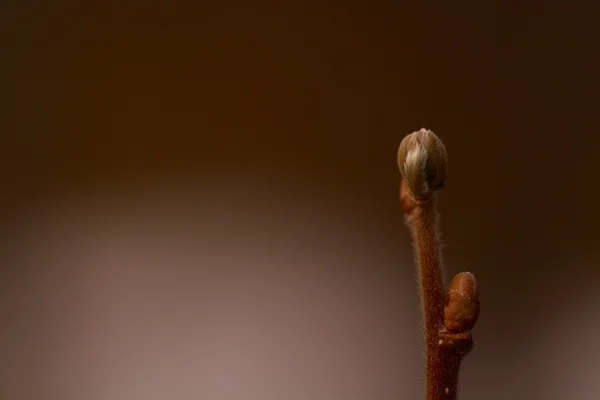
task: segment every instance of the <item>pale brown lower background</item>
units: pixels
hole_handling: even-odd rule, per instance
[[[101,399],[312,400],[415,399],[423,396],[423,365],[418,297],[408,233],[399,210],[395,151],[403,136],[425,125],[444,139],[450,156],[450,178],[440,200],[448,274],[470,269],[481,281],[482,316],[474,332],[478,344],[462,369],[461,399],[596,399],[600,390],[599,292],[598,131],[598,14],[591,2],[526,2],[517,8],[498,2],[453,2],[443,6],[423,2],[411,7],[400,1],[251,3],[191,6],[175,2],[73,4],[32,1],[1,4],[3,106],[0,121],[0,208],[2,219],[0,302],[0,397],[4,399]]]

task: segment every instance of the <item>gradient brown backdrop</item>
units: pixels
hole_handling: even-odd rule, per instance
[[[398,204],[397,146],[404,135],[422,127],[433,129],[445,142],[450,156],[450,178],[440,200],[448,274],[470,269],[481,283],[482,315],[474,333],[478,344],[462,369],[461,399],[597,399],[600,388],[599,294],[598,129],[599,14],[590,2],[524,2],[517,7],[499,2],[366,2],[254,2],[191,6],[174,2],[67,3],[6,1],[1,5],[2,79],[0,206],[2,217],[1,267],[0,398],[20,400],[31,399],[381,400],[422,398],[423,369],[418,297],[409,239]]]

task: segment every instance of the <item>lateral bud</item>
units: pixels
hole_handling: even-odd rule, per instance
[[[478,285],[474,275],[469,272],[463,272],[456,275],[449,284],[445,305],[444,316],[444,324],[447,331],[454,333],[461,333],[470,331],[478,320],[480,306]]]

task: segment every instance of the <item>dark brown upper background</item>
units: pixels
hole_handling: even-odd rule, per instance
[[[406,232],[397,199],[399,178],[395,162],[396,150],[403,136],[425,126],[443,138],[450,156],[449,179],[440,201],[448,273],[472,270],[481,283],[482,317],[476,329],[477,349],[464,364],[462,399],[593,399],[597,395],[600,348],[592,332],[597,329],[600,217],[596,181],[600,178],[598,129],[600,24],[594,3],[558,1],[511,3],[470,1],[407,6],[401,1],[224,2],[219,5],[190,5],[164,1],[68,4],[32,1],[1,5],[3,103],[0,121],[0,204],[7,235],[21,228],[23,217],[50,199],[116,196],[129,187],[161,185],[184,181],[196,194],[213,181],[265,182],[272,204],[282,201],[278,194],[330,205],[373,226],[372,240],[383,242],[390,265],[365,264],[363,274],[379,278],[390,293],[406,289],[409,313],[395,321],[396,328],[413,324],[406,343],[398,343],[393,357],[410,359],[413,380],[421,375],[419,350],[403,355],[402,348],[419,346],[416,288],[398,282],[414,279]],[[381,382],[380,399],[396,398],[401,393],[420,395],[421,385],[403,393],[402,387],[416,382],[390,375]],[[3,264],[4,288],[10,288],[24,274],[17,263]],[[229,199],[235,208],[248,206],[243,198]],[[36,383],[34,369],[19,378]],[[14,247],[14,242],[7,237],[4,247]],[[266,190],[249,184],[244,190]],[[10,304],[12,290],[2,296]]]

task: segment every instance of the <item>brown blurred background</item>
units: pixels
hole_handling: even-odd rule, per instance
[[[2,3],[0,14],[3,102],[0,121],[0,210],[2,214],[1,269],[0,398],[20,400],[32,399],[381,400],[423,398],[423,367],[418,296],[409,238],[398,204],[397,147],[403,136],[424,126],[435,131],[446,143],[450,159],[450,178],[440,200],[448,275],[469,269],[480,279],[482,314],[474,333],[478,346],[463,364],[460,399],[597,399],[600,391],[599,282],[598,148],[600,14],[593,2],[524,2],[517,6],[494,1],[441,3],[389,1],[230,2],[192,5],[175,2],[58,3],[33,1]]]

